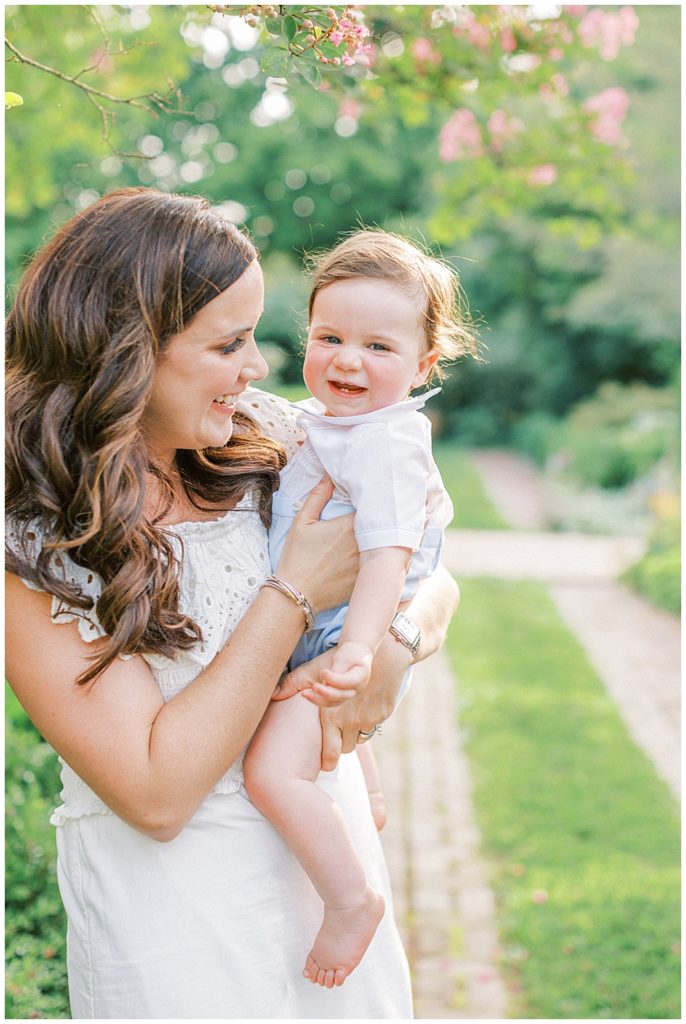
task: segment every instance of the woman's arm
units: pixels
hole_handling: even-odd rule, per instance
[[[118,659],[92,683],[81,687],[76,682],[100,641],[85,645],[74,623],[55,625],[50,618],[51,597],[26,588],[18,578],[8,574],[6,590],[6,662],[8,679],[23,706],[41,734],[113,811],[136,828],[161,841],[173,839],[248,742],[260,720],[278,678],[304,628],[303,612],[295,603],[270,588],[262,590],[224,648],[194,682],[166,704],[143,658]],[[319,523],[319,514],[331,492],[330,485],[314,489],[293,525],[278,569],[280,575],[306,594],[316,611],[348,599],[357,569],[351,516]],[[330,574],[330,564],[337,565],[337,574]]]
[[[444,641],[450,621],[459,604],[459,589],[453,578],[442,565],[431,576],[421,581],[417,594],[402,608],[420,628],[422,638],[418,654],[413,658],[410,651],[389,633],[385,636],[374,659],[370,683],[364,691],[337,707],[320,707],[323,736],[322,769],[329,771],[335,768],[341,753],[354,751],[360,731],[370,731],[392,713],[404,673],[413,662],[422,660],[437,651]],[[316,683],[323,668],[328,668],[336,648],[300,666],[282,680],[279,688],[278,699],[285,699],[297,692],[313,687],[313,696],[316,702]]]

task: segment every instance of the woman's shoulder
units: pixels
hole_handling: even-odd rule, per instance
[[[52,595],[52,620],[56,623],[65,623],[77,620],[82,640],[89,642],[105,635],[94,607],[102,591],[102,583],[98,575],[73,560],[66,551],[61,550],[50,553],[50,569],[65,587],[79,596],[92,606],[87,608]],[[5,521],[6,566],[8,571],[19,578],[30,591],[47,592],[41,583],[37,568],[38,561],[50,536],[49,529],[37,519],[23,522],[9,515]]]
[[[238,408],[255,422],[262,432],[280,443],[285,448],[288,459],[297,451],[305,436],[303,430],[297,424],[299,410],[289,401],[277,395],[250,386],[239,401]]]

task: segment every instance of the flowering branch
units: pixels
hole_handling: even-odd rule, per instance
[[[364,61],[371,47],[367,41],[371,32],[364,23],[364,11],[351,6],[337,7],[278,5],[255,5],[240,7],[213,4],[207,6],[213,13],[242,17],[252,28],[260,28],[272,44],[275,37],[280,37],[282,45],[274,47],[263,55],[262,66],[265,72],[274,76],[282,75],[291,69],[298,70],[306,79],[314,84],[319,83],[319,67],[350,67]]]

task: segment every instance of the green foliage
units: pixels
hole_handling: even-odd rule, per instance
[[[651,536],[646,553],[636,564],[628,569],[622,577],[625,582],[658,606],[674,614],[679,614],[681,610],[681,535],[678,502],[676,501],[666,514],[659,515]]]
[[[658,462],[667,456],[675,466],[678,437],[678,414],[672,389],[655,389],[642,385],[623,386],[613,382],[606,382],[592,399],[578,404],[573,410],[558,437],[558,453],[567,464],[566,471],[583,484],[611,489],[624,487],[645,474]]]
[[[6,725],[5,748],[6,776],[6,847],[5,856],[6,878],[6,1018],[69,1018],[65,960],[66,919],[57,888],[55,869],[55,839],[49,817],[58,800],[60,786],[58,762],[54,752],[38,735],[10,690],[6,687]]]
[[[502,966],[512,987],[511,1017],[551,1019],[678,1018],[680,992],[679,943],[679,809],[641,751],[631,742],[615,708],[572,635],[563,627],[542,585],[468,579],[461,583],[462,603],[448,643],[459,681],[460,720],[475,785],[475,801],[485,848],[492,865],[503,951]]]

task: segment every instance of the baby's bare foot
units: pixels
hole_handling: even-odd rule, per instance
[[[347,908],[335,908],[325,907],[323,923],[305,965],[304,976],[313,983],[329,988],[340,986],[361,961],[384,914],[385,902],[380,894],[368,887],[361,900]]]

